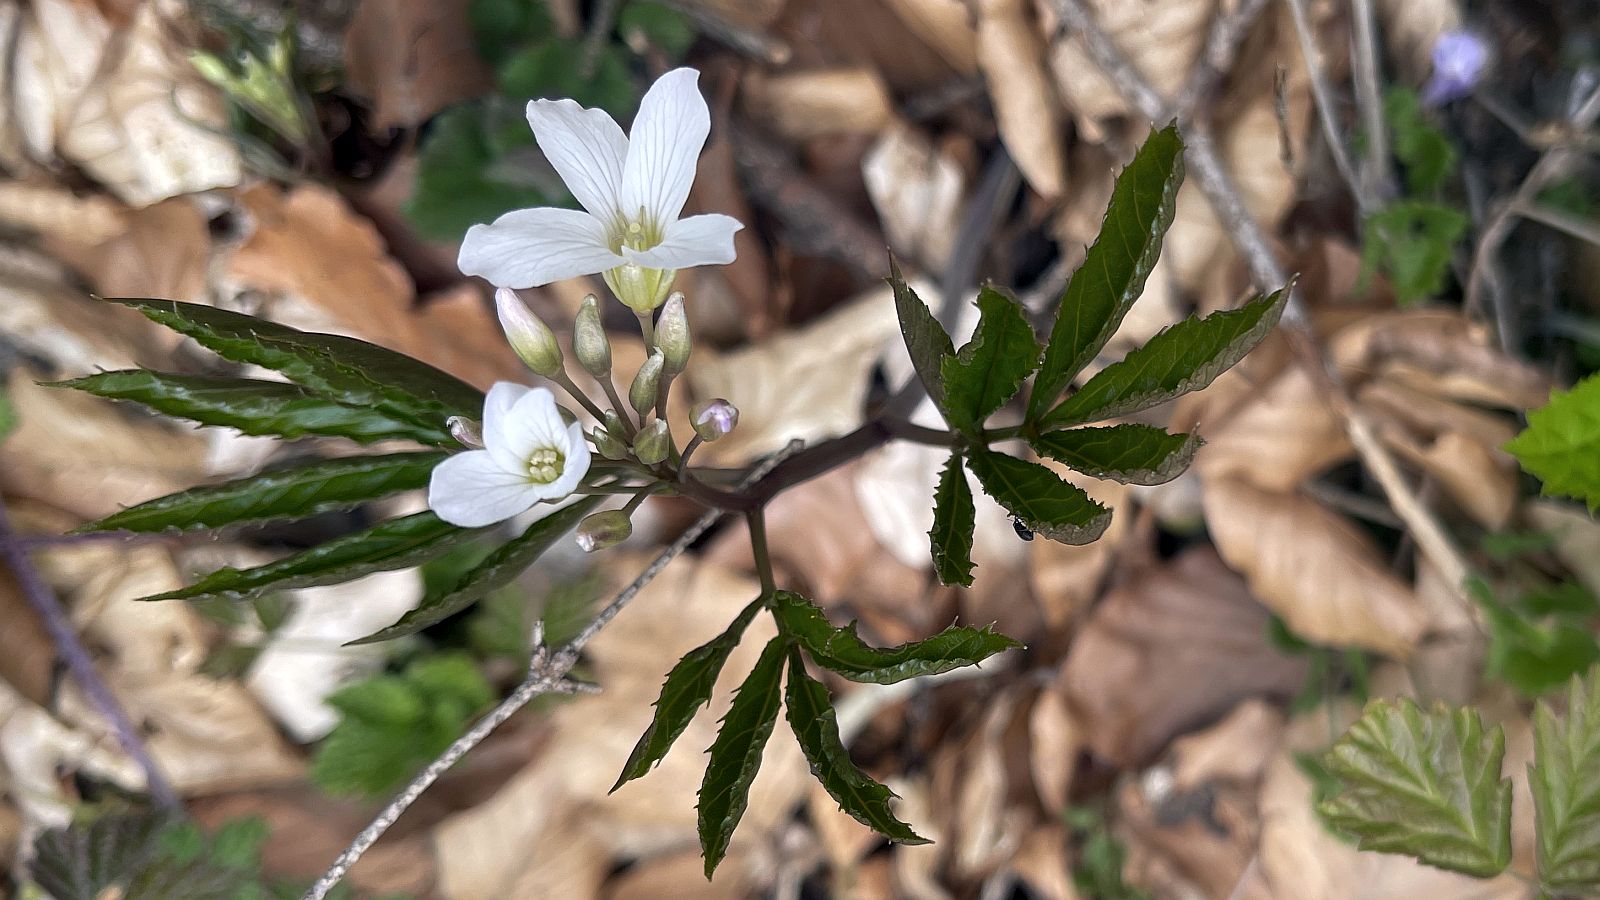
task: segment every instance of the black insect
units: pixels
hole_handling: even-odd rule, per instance
[[[1019,518],[1013,517],[1012,522],[1015,531],[1019,538],[1025,541],[1032,541],[1036,533],[1023,523]]]

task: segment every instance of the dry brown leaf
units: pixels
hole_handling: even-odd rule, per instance
[[[745,874],[751,867],[750,862],[732,854],[717,870],[712,879],[707,880],[704,873],[704,863],[698,851],[681,851],[643,860],[633,865],[606,885],[602,895],[607,900],[743,900],[750,896],[749,881]]]
[[[1229,565],[1245,575],[1255,596],[1285,620],[1291,631],[1309,641],[1336,646],[1360,646],[1404,660],[1430,624],[1426,611],[1411,590],[1388,571],[1371,541],[1347,521],[1315,501],[1298,494],[1262,490],[1238,478],[1212,478],[1205,481],[1205,517],[1219,552]]]
[[[1050,687],[1040,692],[1030,709],[1028,724],[1029,730],[1030,764],[1034,787],[1046,811],[1050,813],[1064,813],[1069,804],[1070,792],[1076,772],[1077,759],[1084,741],[1081,730],[1072,716],[1065,699],[1057,689]]]
[[[1066,163],[1059,103],[1046,66],[1046,46],[1026,0],[977,0],[976,52],[993,104],[1001,140],[1030,186],[1045,199],[1054,199],[1062,193],[1066,177]]]
[[[1447,431],[1426,444],[1394,429],[1382,429],[1379,436],[1400,458],[1419,468],[1438,483],[1449,497],[1480,525],[1491,530],[1499,530],[1507,524],[1518,499],[1520,474],[1513,459],[1496,448],[1484,446],[1461,434]]]
[[[907,125],[897,123],[886,129],[863,158],[862,176],[891,248],[899,257],[917,262],[930,271],[942,271],[950,257],[959,228],[965,179],[960,166],[948,153],[941,152],[927,136]]]
[[[1258,699],[1250,699],[1241,703],[1220,722],[1207,730],[1183,736],[1174,741],[1171,752],[1173,783],[1181,791],[1195,791],[1208,781],[1252,782],[1260,777],[1271,757],[1276,753],[1285,722],[1283,715],[1278,709]]]
[[[57,184],[16,180],[0,182],[0,222],[11,228],[53,236],[65,237],[89,244],[96,244],[110,239],[121,233],[125,227],[120,204],[103,195],[81,196]]]
[[[140,209],[122,210],[117,220],[122,224],[117,233],[102,239],[92,233],[53,233],[48,243],[53,253],[79,270],[102,297],[153,297],[205,303],[207,268],[211,258],[212,240],[204,211],[188,198],[175,198]]]
[[[927,780],[920,778],[916,780],[888,779],[887,786],[902,799],[896,810],[897,816],[910,825],[913,831],[929,840],[929,844],[897,847],[892,855],[895,897],[910,900],[951,900],[952,895],[940,886],[937,874],[948,855],[948,834],[942,803],[935,800],[932,789]]]
[[[835,878],[848,880],[867,853],[882,840],[876,833],[843,810],[835,799],[816,781],[808,787],[806,808],[808,820],[832,872]]]
[[[1009,801],[1018,775],[1009,765],[1008,736],[1013,727],[1026,725],[1018,720],[1021,691],[1013,689],[989,698],[981,723],[963,744],[948,743],[940,748],[940,755],[933,765],[932,795],[941,799],[940,812],[949,824],[948,852],[954,874],[966,878],[979,878],[994,872],[1016,852],[1032,816],[1029,810]]]
[[[1024,837],[1021,845],[1010,861],[1009,867],[1032,892],[1043,900],[1078,900],[1079,896],[1070,870],[1071,858],[1065,829],[1057,824],[1031,830]]]
[[[1515,436],[1516,430],[1507,417],[1462,404],[1387,378],[1380,378],[1363,385],[1356,397],[1357,403],[1377,421],[1390,420],[1421,434],[1432,437],[1448,432],[1458,434],[1486,448],[1499,448]]]
[[[9,341],[31,358],[49,362],[51,368],[40,376],[76,375],[102,368],[170,367],[170,351],[180,339],[132,310],[109,306],[87,297],[71,275],[57,260],[19,247],[0,250],[0,329]]]
[[[951,68],[964,75],[972,75],[977,73],[976,40],[968,7],[960,0],[888,0],[889,5],[913,32],[936,50]]]
[[[344,36],[345,70],[348,86],[374,101],[374,127],[380,130],[419,124],[450,104],[482,94],[493,85],[493,75],[480,58],[465,3],[436,3],[429,0],[359,0]]]
[[[60,159],[78,166],[130,205],[141,206],[178,195],[238,184],[242,171],[238,150],[226,136],[226,116],[219,97],[200,81],[171,39],[160,2],[141,4],[129,26],[108,23],[92,6],[67,0],[42,0],[28,5],[18,21],[11,51],[12,69],[7,80],[9,114],[0,127],[16,135],[0,141],[0,146],[19,146],[36,163],[53,166]]]
[[[1069,545],[1053,541],[1034,541],[1026,545],[1028,572],[1035,598],[1047,627],[1055,632],[1066,628],[1099,593],[1107,573],[1130,529],[1134,515],[1129,487],[1112,481],[1090,478],[1047,460],[1045,464],[1087,492],[1089,497],[1113,510],[1112,523],[1098,540],[1086,545]],[[1000,536],[1005,534],[1006,521],[997,522]]]
[[[1461,27],[1462,13],[1458,0],[1377,0],[1376,7],[1379,22],[1377,26],[1378,40],[1387,45],[1389,59],[1393,60],[1410,81],[1419,81],[1431,71],[1433,47],[1441,33]]]
[[[1087,744],[1101,758],[1126,767],[1152,758],[1175,736],[1218,716],[1248,696],[1290,696],[1301,687],[1306,669],[1305,660],[1287,656],[1270,644],[1267,633],[1268,613],[1250,594],[1241,578],[1228,570],[1210,548],[1194,548],[1167,565],[1145,572],[1112,591],[1094,610],[1067,656],[1061,681]]]
[[[1248,374],[1230,370],[1188,408],[1199,420],[1196,428],[1206,441],[1195,458],[1195,470],[1206,479],[1240,478],[1269,491],[1291,491],[1311,477],[1355,454],[1339,416],[1334,412],[1318,386],[1301,367],[1285,369],[1259,390],[1250,384]],[[1230,396],[1237,397],[1236,405],[1226,402]],[[1212,425],[1211,411],[1216,411],[1216,424]]]
[[[1176,787],[1166,766],[1146,770],[1140,777],[1127,779],[1117,793],[1118,833],[1128,845],[1128,859],[1125,866],[1130,882],[1160,896],[1226,897],[1247,867],[1255,848],[1257,828],[1254,787],[1221,782],[1208,783],[1190,792]]]
[[[875,70],[863,67],[823,69],[786,73],[754,81],[746,89],[750,108],[780,136],[798,142],[829,135],[848,134],[875,134],[893,119],[893,105],[887,89]]]
[[[1530,366],[1505,356],[1492,342],[1486,326],[1469,321],[1456,311],[1426,309],[1362,317],[1339,331],[1329,341],[1330,355],[1349,379],[1356,382],[1380,375],[1432,396],[1509,409],[1525,409],[1546,403],[1552,386],[1549,377]]]
[[[1579,508],[1548,499],[1533,499],[1524,504],[1522,514],[1532,527],[1547,531],[1556,536],[1555,552],[1588,590],[1600,595],[1600,522],[1587,515]]]
[[[25,597],[8,567],[0,566],[0,621],[7,623],[0,631],[0,678],[24,699],[41,707],[47,704],[55,678],[56,654],[53,641],[45,629],[42,619]]]

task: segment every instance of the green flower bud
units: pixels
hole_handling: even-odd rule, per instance
[[[593,552],[615,546],[628,538],[632,532],[631,522],[627,513],[621,510],[608,510],[592,514],[581,521],[576,533],[577,544],[586,552]]]
[[[596,296],[590,294],[584,298],[576,317],[574,327],[574,352],[583,368],[596,378],[608,377],[612,368],[611,348],[602,323]]]
[[[634,441],[633,448],[635,457],[645,465],[654,465],[667,459],[670,447],[670,438],[666,422],[656,419],[640,430]]]
[[[718,398],[700,402],[692,408],[690,417],[695,432],[703,441],[712,442],[729,433],[738,425],[739,411],[735,406],[726,400]]]
[[[655,338],[656,346],[664,353],[666,373],[670,376],[681,372],[685,369],[691,350],[691,341],[689,325],[684,305],[684,294],[675,291],[667,300],[656,323]]]
[[[677,270],[650,269],[629,263],[607,270],[603,275],[604,280],[620,300],[638,313],[648,313],[661,305],[667,297]]]
[[[600,454],[607,459],[614,460],[621,460],[629,457],[629,446],[604,428],[596,427],[590,432],[590,436]]]
[[[555,336],[542,320],[532,312],[516,291],[501,287],[494,293],[499,320],[508,341],[517,354],[531,370],[545,377],[555,377],[563,371],[563,355]]]
[[[664,366],[664,356],[660,348],[653,349],[650,356],[641,366],[629,390],[629,402],[641,416],[654,408],[656,404],[657,394]]]

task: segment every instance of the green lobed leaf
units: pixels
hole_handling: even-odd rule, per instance
[[[855,682],[890,684],[916,677],[936,674],[979,663],[1000,652],[1021,647],[1020,643],[987,627],[979,628],[953,626],[929,638],[888,648],[872,647],[860,639],[854,623],[843,627],[832,626],[823,611],[808,599],[787,591],[778,591],[773,595],[772,607],[783,631],[798,641],[816,663]]]
[[[348,534],[279,560],[244,570],[228,567],[217,570],[188,587],[141,598],[152,601],[180,599],[215,599],[247,602],[270,592],[342,583],[376,572],[409,568],[441,555],[479,536],[483,531],[463,529],[444,522],[431,512],[423,512],[381,522],[367,529]]]
[[[787,719],[813,774],[846,813],[885,837],[903,844],[929,843],[893,814],[888,801],[895,796],[889,788],[871,778],[854,765],[840,736],[836,714],[825,686],[808,675],[798,649],[790,649],[789,672],[785,691]]]
[[[519,108],[497,97],[457,105],[444,111],[429,124],[417,155],[417,174],[412,194],[401,209],[420,235],[437,240],[460,241],[471,225],[491,221],[512,209],[567,204],[571,202],[557,177],[546,183],[530,178],[519,181],[504,169],[503,159],[521,154],[538,160],[533,137]],[[541,8],[524,2],[518,5]]]
[[[143,532],[210,529],[235,524],[302,518],[333,510],[352,507],[379,497],[426,486],[434,467],[448,455],[431,451],[320,460],[216,485],[200,487],[147,501],[76,529],[75,533],[116,530]]]
[[[28,868],[30,877],[52,897],[62,900],[98,900],[108,890],[124,884],[136,873],[148,865],[159,854],[161,831],[172,822],[168,815],[152,812],[103,815],[91,823],[47,830],[35,840]]]
[[[480,417],[484,400],[482,393],[451,375],[402,354],[349,337],[300,331],[274,322],[205,305],[155,299],[116,298],[109,301],[134,308],[152,320],[193,339],[214,352],[234,362],[254,364],[283,373],[289,380],[347,405],[373,408],[393,417],[429,429],[438,429],[449,416]]]
[[[176,374],[142,370],[119,370],[99,373],[49,385],[77,389],[105,398],[138,402],[167,415],[192,420],[202,425],[232,427],[246,434],[294,439],[310,435],[345,437],[364,444],[388,439],[407,439],[429,444],[443,444],[452,441],[442,421],[435,427],[424,427],[383,414],[372,407],[345,405],[293,384],[238,377]]]
[[[439,622],[470,606],[491,592],[509,584],[606,498],[597,495],[583,497],[531,524],[523,534],[495,549],[482,562],[465,573],[445,591],[427,594],[417,608],[408,612],[392,625],[350,643],[356,645],[383,641],[412,634]]]
[[[954,355],[954,348],[951,338],[927,306],[904,279],[896,260],[891,256],[891,273],[888,279],[893,293],[902,334],[915,370],[930,397],[943,409],[945,398],[945,388],[942,372],[944,361]]]
[[[1130,484],[1149,485],[1163,484],[1175,478],[1187,469],[1202,442],[1198,435],[1189,433],[1169,434],[1160,428],[1137,424],[1120,424],[1106,427],[1088,427],[1050,432],[1030,439],[1030,446],[1042,456],[1056,460],[1088,475]]]
[[[759,598],[746,607],[723,633],[688,653],[677,662],[667,676],[660,695],[656,701],[653,719],[631,753],[611,791],[615,791],[628,781],[641,777],[661,760],[691,721],[696,712],[710,700],[718,677],[728,657],[739,642],[745,629],[763,604]]]
[[[1561,891],[1587,894],[1600,890],[1600,668],[1591,668],[1585,677],[1572,676],[1569,686],[1565,719],[1558,719],[1548,702],[1538,702],[1534,716],[1535,762],[1529,767],[1530,785],[1534,801],[1538,866],[1541,884]]]
[[[957,451],[950,456],[941,475],[936,489],[933,525],[929,533],[935,571],[942,584],[970,586],[973,582],[971,553],[974,541],[975,511],[973,498],[963,465],[961,453]]]
[[[1374,271],[1381,271],[1386,275],[1400,305],[1411,306],[1437,295],[1444,289],[1455,247],[1472,223],[1466,214],[1443,204],[1421,201],[1398,201],[1368,217],[1364,226],[1362,257],[1362,282],[1366,281]]]
[[[1099,236],[1087,250],[1084,262],[1071,277],[1062,296],[1028,406],[1027,420],[1035,421],[1107,343],[1142,292],[1146,281],[1159,257],[1163,238],[1174,217],[1176,195],[1184,177],[1182,145],[1175,123],[1153,132],[1116,180]]]
[[[969,433],[977,433],[986,419],[1015,395],[1025,379],[1037,367],[1041,348],[1021,306],[1014,298],[991,285],[985,285],[979,292],[976,304],[981,314],[972,339],[954,356],[946,356],[941,363],[941,377],[946,395],[941,407],[953,427]]]
[[[1492,877],[1505,869],[1510,860],[1511,782],[1501,776],[1505,735],[1498,725],[1486,732],[1477,710],[1450,709],[1439,703],[1426,712],[1410,699],[1370,702],[1359,719],[1324,757],[1329,772],[1340,780],[1342,789],[1318,807],[1333,825],[1356,836],[1361,849],[1412,855],[1428,864],[1480,877]]]
[[[1600,511],[1600,373],[1583,379],[1570,390],[1554,392],[1546,405],[1529,412],[1527,428],[1503,448],[1514,455],[1525,470],[1541,479],[1543,494],[1575,497],[1584,501],[1592,513]]]
[[[1110,524],[1111,511],[1090,498],[1083,490],[1061,478],[1043,465],[974,447],[967,463],[987,494],[1031,530],[1054,540],[1070,544],[1087,544],[1097,539]]]
[[[1041,418],[1041,430],[1123,416],[1148,408],[1204,387],[1255,347],[1275,327],[1292,286],[1232,309],[1204,317],[1182,321],[1156,334],[1150,341],[1095,375],[1083,387]]]
[[[747,806],[749,790],[759,769],[764,747],[774,727],[781,703],[781,682],[787,645],[784,638],[776,637],[765,647],[751,672],[740,686],[709,751],[709,761],[698,796],[698,828],[706,874],[708,880],[725,854],[732,835]]]
[[[1539,621],[1551,613],[1503,603],[1486,581],[1475,577],[1467,581],[1468,594],[1482,607],[1488,630],[1489,644],[1486,668],[1489,676],[1502,680],[1526,696],[1537,697],[1567,682],[1569,678],[1600,662],[1600,644],[1586,624],[1584,611],[1566,615],[1567,621],[1558,616],[1551,621]]]

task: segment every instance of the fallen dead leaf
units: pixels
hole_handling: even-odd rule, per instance
[[[1070,857],[1065,829],[1057,824],[1031,830],[1025,835],[1020,846],[1009,862],[1009,867],[1032,892],[1044,900],[1075,900],[1079,897],[1070,870]]]
[[[1193,467],[1204,479],[1237,478],[1268,491],[1291,491],[1322,471],[1355,455],[1342,421],[1303,367],[1288,367],[1259,389],[1250,383],[1248,376],[1236,370],[1228,372],[1206,391],[1194,396],[1197,400],[1180,405],[1184,415],[1199,418],[1196,428],[1206,441],[1197,454]]]
[[[1032,818],[1029,811],[1008,801],[1019,774],[1008,765],[1007,737],[1014,724],[1025,727],[1017,718],[1022,697],[1018,690],[1008,690],[989,698],[981,722],[963,744],[945,743],[933,765],[932,795],[941,798],[940,811],[949,823],[948,852],[953,873],[964,878],[982,878],[1005,864],[1018,848]]]
[[[989,89],[1001,140],[1031,187],[1045,199],[1054,199],[1062,193],[1066,178],[1066,156],[1063,146],[1060,107],[1046,67],[1046,48],[1030,5],[1022,0],[977,0],[976,55]]]
[[[1457,0],[1379,0],[1375,5],[1378,15],[1378,39],[1388,46],[1389,56],[1411,82],[1419,81],[1431,71],[1431,54],[1438,37],[1445,31],[1460,28],[1463,13]]]
[[[381,130],[420,124],[447,106],[484,93],[493,85],[493,75],[479,57],[466,5],[415,0],[359,0],[344,36],[345,72],[350,87],[374,102],[374,127]]]
[[[1456,311],[1426,309],[1363,317],[1340,330],[1329,341],[1330,355],[1349,379],[1356,381],[1381,376],[1433,396],[1476,404],[1518,410],[1541,405],[1547,401],[1552,385],[1547,375],[1506,356],[1493,346],[1486,326],[1469,321]]]
[[[205,302],[207,268],[211,258],[212,241],[203,209],[189,198],[174,198],[139,209],[121,211],[117,220],[122,224],[116,234],[100,239],[92,233],[61,232],[49,235],[48,245],[55,256],[77,268],[102,297],[149,297]]]
[[[1041,691],[1033,702],[1028,718],[1031,775],[1038,797],[1047,812],[1053,814],[1064,813],[1069,805],[1070,792],[1076,772],[1077,760],[1085,739],[1060,691],[1052,687]]]
[[[1220,722],[1208,729],[1181,737],[1173,742],[1170,758],[1174,786],[1183,791],[1195,791],[1208,781],[1252,782],[1260,777],[1271,757],[1276,753],[1285,723],[1283,714],[1276,708],[1258,699],[1251,698],[1242,702]]]
[[[902,123],[886,128],[863,159],[862,176],[891,247],[899,258],[913,260],[931,271],[942,271],[951,256],[959,226],[965,181],[960,165],[921,133]]]
[[[1564,564],[1568,566],[1588,590],[1600,595],[1600,524],[1579,508],[1548,499],[1533,499],[1523,505],[1522,514],[1532,527],[1550,532],[1556,537],[1555,552]]]
[[[892,120],[894,109],[886,87],[874,70],[862,67],[809,70],[782,74],[754,81],[745,89],[749,107],[781,137],[798,142],[829,135],[848,134],[875,134]]]
[[[46,705],[52,692],[57,661],[54,643],[45,629],[42,619],[26,599],[9,568],[0,565],[0,619],[7,623],[0,631],[0,678],[24,699],[38,706]]]
[[[697,850],[670,853],[638,862],[610,881],[601,895],[607,900],[742,900],[750,896],[748,878],[744,875],[752,867],[747,860],[731,855],[708,882],[704,873],[704,862]]]
[[[978,67],[975,35],[968,6],[960,0],[888,0],[889,4],[906,25],[924,41],[934,48],[951,68],[964,75],[976,74]]]

